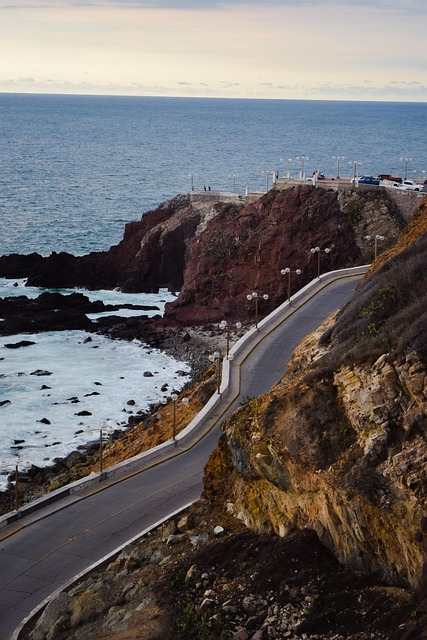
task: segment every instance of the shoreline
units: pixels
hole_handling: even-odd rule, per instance
[[[177,424],[177,432],[186,426],[215,391],[215,368],[209,360],[208,356],[215,351],[225,352],[226,340],[224,331],[212,325],[204,327],[169,328],[154,332],[151,341],[156,343],[155,348],[176,359],[187,363],[190,368],[190,379],[178,394],[178,403],[185,397],[190,400],[184,411],[180,409],[180,418],[186,422]],[[53,464],[42,467],[34,465],[19,475],[18,493],[20,506],[99,470],[99,440],[94,436],[90,441],[72,451],[66,456],[54,459]],[[169,439],[172,432],[172,403],[170,400],[164,407],[160,402],[152,406],[144,413],[129,416],[127,424],[124,428],[115,430],[103,451],[103,464],[105,468],[145,451]],[[8,474],[8,488],[0,493],[0,516],[15,510],[15,473]],[[155,346],[147,340],[148,346]]]

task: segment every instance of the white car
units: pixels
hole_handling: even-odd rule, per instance
[[[424,185],[419,183],[417,183],[411,180],[404,180],[400,183],[393,183],[393,187],[399,188],[405,190],[419,191],[423,191],[424,187]]]

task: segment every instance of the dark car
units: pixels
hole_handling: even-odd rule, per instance
[[[361,184],[378,185],[380,184],[380,178],[378,177],[368,176],[364,176],[360,178],[359,178],[358,182]]]

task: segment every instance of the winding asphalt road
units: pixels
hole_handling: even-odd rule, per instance
[[[323,288],[317,295],[309,296],[288,312],[286,320],[277,321],[274,330],[270,329],[256,346],[249,349],[242,362],[233,364],[240,372],[237,392],[231,400],[226,396],[209,418],[211,425],[207,435],[185,450],[181,445],[172,449],[171,457],[144,470],[106,481],[57,502],[6,526],[0,533],[0,640],[19,637],[15,628],[37,607],[57,590],[64,588],[73,578],[135,538],[197,499],[202,491],[203,469],[209,455],[216,445],[220,432],[220,423],[239,406],[242,398],[257,396],[269,390],[284,374],[289,357],[300,340],[317,327],[331,312],[340,307],[350,298],[361,276],[357,275],[334,281]]]

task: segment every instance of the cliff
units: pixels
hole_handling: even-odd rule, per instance
[[[260,314],[264,316],[286,299],[289,281],[287,276],[281,275],[281,270],[287,267],[291,269],[291,294],[318,275],[318,254],[312,254],[310,249],[317,246],[322,250],[320,254],[320,268],[322,272],[372,261],[374,245],[365,236],[385,235],[381,250],[393,244],[405,222],[395,204],[385,191],[372,192],[352,191],[340,193],[306,185],[279,191],[272,190],[253,203],[243,206],[228,204],[222,206],[203,232],[193,240],[191,252],[184,271],[184,284],[176,301],[166,306],[166,319],[189,325],[223,320],[254,320],[254,303],[246,299],[247,294],[256,291],[261,294],[268,294],[269,299],[260,304]],[[297,269],[302,270],[300,275],[294,274]],[[324,252],[325,247],[332,250],[328,253]]]
[[[295,353],[286,375],[268,394],[250,401],[225,422],[220,446],[213,454],[206,470],[205,495],[216,504],[222,504],[253,531],[283,536],[295,529],[312,529],[346,566],[380,576],[389,583],[425,589],[427,550],[427,282],[426,267],[427,245],[427,206],[425,202],[393,252],[364,279],[350,303],[334,318],[303,342]]]
[[[47,257],[42,257],[37,254],[22,256],[14,254],[0,257],[0,273],[3,277],[14,278],[27,277],[29,286],[52,287],[80,287],[90,289],[112,289],[117,288],[129,292],[157,292],[159,288],[168,288],[175,291],[181,287],[183,269],[188,255],[190,242],[201,220],[201,213],[190,205],[188,197],[176,196],[175,198],[161,205],[155,210],[145,213],[139,221],[127,223],[122,241],[105,252],[95,252],[82,256],[74,256],[65,252],[52,254]]]
[[[374,244],[365,237],[378,234],[384,236],[378,247],[379,252],[392,245],[404,225],[404,220],[395,202],[385,190],[372,191],[356,190],[341,193],[307,185],[281,191],[272,190],[253,203],[223,203],[190,201],[187,197],[179,196],[142,216],[141,220],[127,224],[123,240],[108,251],[77,257],[62,252],[45,258],[37,255],[0,257],[0,275],[9,278],[28,277],[28,285],[51,287],[117,288],[131,292],[153,292],[163,287],[180,293],[176,301],[166,307],[165,324],[198,325],[224,319],[245,321],[254,317],[253,303],[247,302],[246,295],[254,290],[269,295],[269,300],[260,306],[260,312],[264,315],[287,298],[288,279],[279,273],[283,268],[300,269],[301,275],[292,274],[290,290],[295,291],[317,275],[317,255],[310,252],[311,247],[320,246],[321,271],[372,261]],[[322,252],[326,248],[332,249],[329,254]]]

